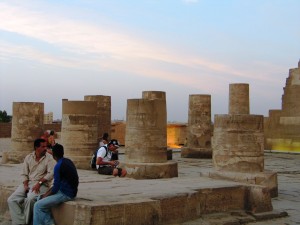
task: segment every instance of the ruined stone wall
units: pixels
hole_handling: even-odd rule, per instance
[[[0,138],[10,138],[11,136],[12,123],[0,123]]]
[[[288,78],[286,80],[286,86],[283,88],[284,92],[282,96],[282,110],[269,110],[269,116],[264,119],[265,141],[265,149],[270,150],[296,151],[300,151],[300,103],[299,99],[300,91],[300,67],[296,68],[290,69]]]
[[[284,93],[282,96],[282,106],[283,116],[295,117],[299,117],[300,115],[300,103],[299,99],[300,89],[300,68],[296,68],[294,69],[290,69],[289,72],[289,76],[286,80],[286,86],[284,89]],[[299,120],[293,122],[298,122],[298,125],[300,125],[300,120],[298,121]],[[294,121],[297,118],[293,118]]]
[[[167,125],[167,143],[168,147],[172,148],[176,148],[181,146],[185,144],[185,142],[187,135],[187,125],[185,124],[177,124],[173,123]],[[121,145],[125,145],[125,134],[126,124],[125,120],[120,122],[112,122],[111,127],[111,138],[113,139],[117,139]],[[11,136],[11,130],[12,124],[10,123],[0,123],[0,138],[10,138]],[[56,138],[60,138],[59,137],[57,133],[61,133],[61,123],[54,123],[50,124],[44,124],[44,130],[54,130],[56,134],[55,139]]]
[[[57,132],[61,132],[61,123],[53,123],[51,124],[44,124],[44,130],[48,130],[52,131],[51,130],[55,131],[55,133]]]
[[[184,145],[186,143],[187,131],[187,124],[167,124],[167,143],[168,147],[173,148],[177,148]]]
[[[167,143],[168,147],[173,148],[177,148],[185,144],[185,142],[187,135],[187,125],[185,124],[175,124],[171,123],[173,124],[167,124]],[[125,138],[126,124],[125,120],[120,122],[112,122],[111,129],[111,138],[113,139],[117,139],[121,145],[126,145]]]
[[[123,122],[113,122],[111,125],[111,139],[117,139],[120,144],[121,145],[125,145],[125,136],[126,122],[122,121]]]
[[[12,123],[0,123],[0,138],[11,138]],[[54,123],[52,124],[44,124],[44,130],[54,130],[56,132],[61,132],[61,123]]]

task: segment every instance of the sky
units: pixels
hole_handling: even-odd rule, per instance
[[[200,94],[211,94],[212,121],[215,114],[228,114],[229,85],[235,83],[248,83],[250,90],[250,113],[267,116],[270,109],[281,109],[281,99],[289,69],[297,67],[300,56],[300,0],[122,0],[0,0],[0,110],[4,110],[11,116],[13,102],[43,102],[45,113],[54,112],[54,119],[61,119],[62,99],[75,100],[84,100],[84,95],[100,95],[111,96],[111,107],[112,120],[126,120],[127,99],[142,99],[142,91],[162,91],[166,92],[167,108],[167,121],[172,122],[188,122],[188,113],[189,95]]]

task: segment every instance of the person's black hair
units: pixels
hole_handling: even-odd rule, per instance
[[[64,148],[63,146],[59,144],[55,144],[52,148],[52,153],[54,158],[55,157],[58,159],[62,158],[64,154]]]
[[[102,137],[102,139],[107,140],[108,140],[109,134],[108,133],[104,133]]]
[[[54,131],[52,129],[50,132],[50,135],[54,135]]]
[[[34,143],[34,149],[35,149],[39,147],[40,147],[41,143],[46,142],[45,139],[39,138],[35,140]]]

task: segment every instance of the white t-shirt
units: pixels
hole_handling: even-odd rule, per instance
[[[100,147],[100,148],[97,153],[97,158],[100,157],[102,158],[104,162],[106,162],[111,161],[112,153],[113,152],[109,151],[107,146],[106,144],[107,149],[104,147]],[[99,165],[96,165],[97,170],[99,167]],[[107,150],[107,154],[106,156],[106,152]]]
[[[105,145],[103,141],[103,140],[99,142],[99,147],[101,147]]]

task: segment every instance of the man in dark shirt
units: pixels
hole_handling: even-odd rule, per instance
[[[53,157],[57,162],[54,168],[54,182],[52,187],[44,194],[40,196],[40,200],[35,203],[34,208],[34,212],[33,225],[42,225],[55,224],[51,213],[51,208],[56,206],[63,202],[72,200],[76,197],[78,189],[79,179],[78,175],[77,170],[73,162],[69,159],[63,157],[64,153],[64,149],[62,145],[57,144],[52,147]]]

